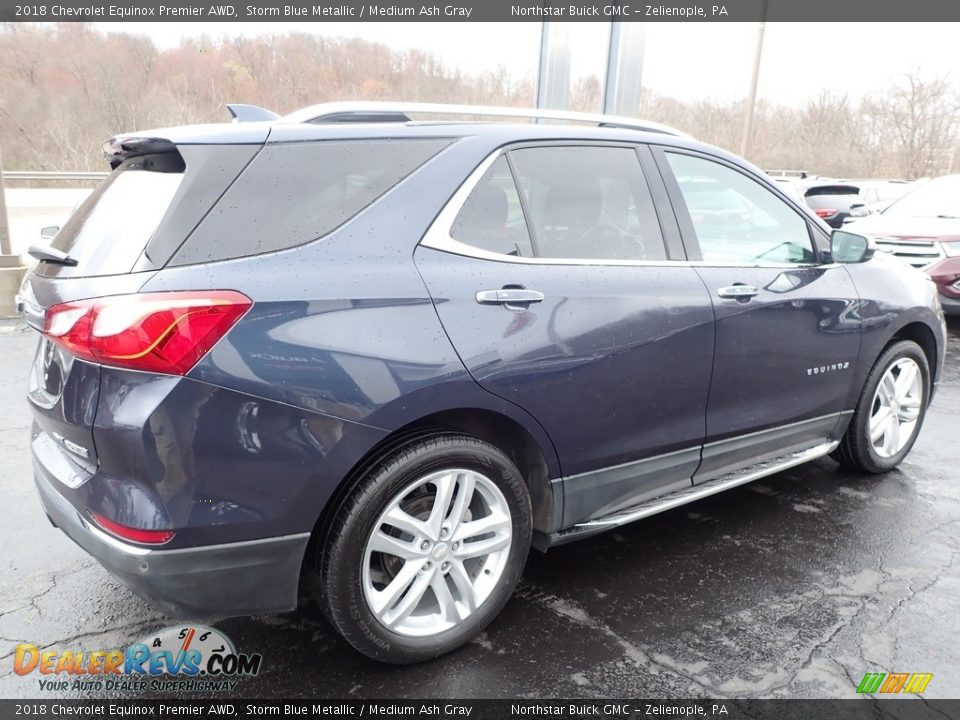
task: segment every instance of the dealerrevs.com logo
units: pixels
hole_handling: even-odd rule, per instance
[[[192,625],[169,627],[125,648],[88,651],[71,649],[64,650],[42,649],[35,644],[23,643],[16,647],[14,655],[14,673],[23,676],[38,675],[39,690],[53,692],[78,691],[164,691],[179,690],[224,692],[234,690],[239,678],[257,675],[261,669],[262,655],[238,653],[230,639],[220,631],[208,627]]]

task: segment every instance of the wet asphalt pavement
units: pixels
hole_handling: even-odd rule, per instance
[[[445,698],[526,697],[852,697],[864,672],[933,672],[926,698],[960,697],[960,452],[960,324],[953,323],[944,378],[917,445],[900,470],[881,477],[853,475],[829,460],[818,461],[591,539],[530,557],[519,592],[483,637],[448,657],[415,667],[390,667],[368,661],[349,648],[314,611],[213,623],[244,652],[261,652],[264,664],[259,676],[242,681],[235,694],[246,697]],[[46,521],[32,484],[28,446],[29,412],[22,392],[36,337],[8,323],[0,326],[0,488],[4,518],[0,530],[0,697],[51,697],[39,690],[36,673],[24,678],[13,673],[12,651],[19,641],[60,650],[121,648],[168,624],[163,617],[123,587]]]

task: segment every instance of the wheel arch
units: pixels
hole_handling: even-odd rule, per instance
[[[883,354],[890,346],[899,341],[908,340],[915,342],[923,351],[929,365],[931,385],[931,399],[934,380],[939,377],[940,367],[940,359],[936,336],[931,328],[924,322],[917,320],[908,323],[895,332],[881,350],[879,356]]]
[[[488,442],[503,451],[518,467],[530,493],[534,534],[533,546],[546,551],[548,536],[554,532],[562,519],[562,495],[560,484],[552,481],[561,476],[552,444],[545,448],[541,444],[550,442],[544,432],[539,439],[517,419],[503,412],[481,407],[468,407],[442,410],[419,417],[391,432],[367,451],[344,477],[322,510],[314,526],[304,561],[304,571],[309,570],[316,553],[326,546],[330,530],[341,508],[369,469],[393,452],[406,445],[439,434],[460,433]]]

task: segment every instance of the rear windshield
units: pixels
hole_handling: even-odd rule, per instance
[[[69,274],[79,276],[103,276],[130,272],[165,214],[184,176],[182,159],[173,154],[169,157],[157,156],[143,156],[125,161],[79,206],[51,242],[39,241],[67,253],[78,263]],[[39,262],[38,273],[52,276],[66,266]]]
[[[822,195],[829,195],[833,196],[842,195],[857,195],[859,192],[859,188],[852,186],[815,186],[806,190],[805,195],[808,197]]]
[[[863,204],[860,196],[856,194],[837,194],[833,195],[809,195],[805,199],[808,206],[815,209],[822,208],[849,208],[856,204]]]
[[[269,145],[260,152],[171,260],[172,266],[249,256],[294,247],[326,235],[353,217],[449,144],[449,139],[373,140],[327,141]]]
[[[902,197],[883,212],[885,216],[955,218],[960,218],[960,175],[953,175],[930,181]]]

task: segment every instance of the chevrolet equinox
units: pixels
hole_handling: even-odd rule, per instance
[[[50,520],[123,582],[171,617],[220,617],[285,612],[309,595],[347,641],[372,658],[400,664],[435,657],[463,645],[491,622],[510,599],[531,546],[541,550],[607,530],[826,455],[859,472],[883,473],[899,465],[917,438],[943,364],[945,331],[935,285],[921,273],[857,235],[830,229],[759,170],[736,157],[663,126],[625,118],[502,108],[344,103],[316,106],[282,117],[254,106],[230,106],[235,122],[122,134],[103,146],[112,171],[48,244],[30,248],[38,263],[23,282],[17,306],[41,337],[29,380],[35,484]]]

